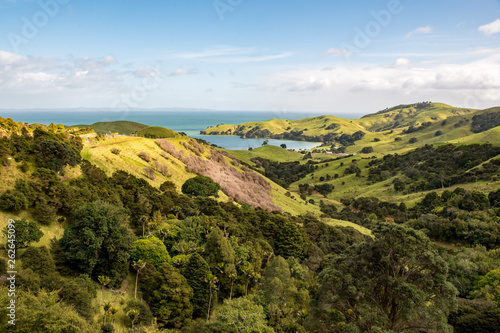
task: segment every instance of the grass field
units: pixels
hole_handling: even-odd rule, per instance
[[[259,157],[276,161],[281,162],[302,161],[302,154],[294,151],[283,149],[283,148],[271,145],[267,145],[253,149],[252,151],[244,150],[239,150],[231,151],[227,150],[230,154],[245,162],[249,164],[254,164],[251,161],[252,158]]]
[[[366,228],[351,222],[342,220],[332,219],[322,219],[323,222],[327,224],[332,226],[349,227],[353,228],[358,231],[362,234],[369,236],[372,236],[372,231]]]

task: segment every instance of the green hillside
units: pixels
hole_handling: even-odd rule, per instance
[[[136,135],[140,137],[151,138],[175,138],[177,134],[173,131],[163,127],[153,126],[151,127],[147,127],[137,131]]]
[[[260,332],[309,332],[408,331],[409,327],[428,332],[496,332],[499,312],[500,184],[500,109],[466,110],[439,104],[419,103],[394,107],[354,121],[325,116],[295,121],[254,122],[247,135],[263,135],[284,129],[297,139],[320,138],[326,141],[322,147],[300,152],[269,145],[241,152],[215,148],[203,141],[160,127],[146,127],[127,135],[97,135],[83,126],[80,130],[59,125],[29,125],[0,118],[0,227],[4,234],[0,256],[0,307],[9,309],[9,281],[4,279],[15,258],[17,327],[23,332],[45,331],[64,332],[237,332],[250,328]],[[134,123],[104,122],[100,130],[132,131]],[[394,307],[406,315],[390,323]],[[0,331],[10,331],[10,326],[0,320]]]
[[[219,125],[214,127],[210,127],[200,133],[210,135],[237,135],[246,138],[269,138],[313,141],[318,140],[322,141],[322,137],[333,132],[342,132],[350,134],[365,129],[354,121],[327,115],[323,116],[306,118],[299,120],[293,120],[273,119],[261,122],[250,122],[237,125]]]
[[[268,121],[244,123],[237,125],[220,125],[206,129],[202,133],[212,135],[238,135],[242,137],[257,138],[269,138],[316,141],[322,141],[327,149],[331,146],[346,146],[346,153],[360,153],[364,147],[371,147],[375,153],[384,154],[389,152],[404,151],[429,143],[436,143],[459,139],[471,142],[464,138],[473,135],[472,124],[480,121],[479,117],[484,114],[491,115],[482,119],[483,123],[490,119],[497,113],[498,109],[478,110],[457,108],[441,103],[426,103],[428,102],[397,106],[353,120],[343,119],[331,116],[312,117],[294,121],[273,119]],[[484,134],[470,140],[487,137]]]
[[[289,150],[279,147],[271,145],[267,145],[256,148],[251,151],[245,150],[240,150],[230,151],[231,154],[241,160],[247,163],[252,163],[251,160],[252,158],[259,157],[272,160],[281,162],[298,161],[302,161],[302,154]]]
[[[449,117],[467,115],[477,110],[457,108],[441,103],[416,103],[414,104],[396,106],[373,114],[366,115],[356,121],[357,123],[364,127],[366,130],[378,132],[387,130],[412,126],[418,126],[425,123],[432,122],[438,122],[444,120]]]
[[[77,125],[73,127],[86,128],[92,128],[96,133],[101,134],[116,133],[120,134],[127,135],[133,134],[139,131],[148,127],[149,126],[135,122],[127,121],[112,121],[108,122],[98,122],[91,125]]]
[[[173,154],[167,153],[152,139],[133,137],[119,137],[102,140],[85,146],[82,152],[82,157],[96,165],[110,175],[117,170],[125,170],[132,175],[147,180],[152,186],[159,187],[164,181],[172,181],[179,190],[186,180],[199,174],[186,166],[190,158],[200,159],[209,162],[214,153],[211,148],[202,144],[198,145],[205,151],[203,153],[195,152],[190,144],[194,140],[179,135],[174,139],[167,140],[175,149]],[[299,198],[285,196],[286,190],[271,182],[264,180],[270,183],[272,189],[269,193],[273,203],[285,211],[295,215],[311,210],[315,212],[320,211],[317,207],[307,204]],[[237,169],[240,173],[244,173],[243,169],[229,157],[217,155],[221,164],[217,167],[227,168],[220,171],[221,176],[232,168]],[[229,201],[228,195],[221,191],[219,201]],[[152,177],[148,177],[145,168],[150,168],[154,170]],[[151,159],[148,161],[140,157],[141,152]],[[241,193],[246,185],[243,181]],[[209,170],[208,166],[202,170]],[[162,172],[162,168],[167,171]]]

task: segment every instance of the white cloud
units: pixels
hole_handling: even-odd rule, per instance
[[[112,55],[100,58],[80,58],[72,57],[64,58],[38,57],[26,57],[16,54],[0,50],[0,98],[4,107],[18,108],[23,107],[52,107],[87,106],[91,105],[98,106],[110,106],[112,100],[123,94],[127,95],[135,89],[140,89],[144,83],[144,78],[161,75],[159,70],[147,67],[141,67],[135,71],[123,66],[119,67],[114,65],[119,62]]]
[[[94,86],[100,83],[106,84],[121,81],[120,74],[113,70],[109,70],[105,69],[112,59],[104,58],[95,60],[90,58],[80,58],[60,59],[44,57],[40,58],[26,57],[4,51],[0,51],[0,82],[2,82],[2,92],[11,89],[19,89],[29,92],[31,88],[35,91],[52,91],[60,89],[86,89],[90,86]]]
[[[397,67],[407,66],[411,64],[411,61],[407,58],[399,58],[395,61],[394,66]]]
[[[393,66],[368,65],[363,67],[349,66],[337,66],[326,71],[322,69],[296,70],[275,73],[264,80],[257,90],[270,92],[287,94],[289,103],[307,101],[318,103],[333,104],[340,99],[349,99],[355,104],[369,104],[371,100],[383,99],[395,104],[402,102],[425,100],[443,101],[458,106],[476,107],[469,101],[474,98],[474,104],[483,105],[500,104],[500,48],[497,52],[467,63],[447,64],[431,64],[413,63],[404,57],[396,60]],[[304,94],[309,95],[306,99]]]
[[[5,65],[7,65],[18,62],[25,61],[27,58],[23,56],[5,51],[0,50],[0,66]]]
[[[500,33],[500,19],[498,19],[488,24],[480,26],[478,29],[478,30],[488,36],[498,33]]]
[[[427,34],[433,31],[431,26],[423,26],[425,27],[420,27],[410,32],[406,35],[406,38],[410,38],[412,36],[418,34]]]

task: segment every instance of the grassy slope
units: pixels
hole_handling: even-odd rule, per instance
[[[136,133],[136,135],[141,137],[158,138],[175,138],[177,134],[173,131],[163,127],[153,126],[151,127],[147,127],[140,130]]]
[[[157,145],[153,139],[140,138],[136,137],[117,137],[101,141],[94,145],[86,145],[82,152],[82,157],[92,162],[105,171],[108,176],[117,170],[124,170],[137,177],[141,177],[147,180],[152,186],[159,187],[164,181],[169,180],[176,184],[178,191],[186,180],[197,175],[187,171],[184,163],[168,154],[168,159],[160,155],[162,151]],[[273,188],[272,193],[273,202],[283,208],[284,211],[294,215],[306,213],[308,211],[315,213],[319,213],[319,207],[308,205],[297,196],[294,198],[285,197],[286,190],[269,180]],[[157,171],[155,180],[147,179],[144,174],[144,168],[153,166],[153,159],[157,159],[159,163],[167,165],[173,176],[165,177]],[[178,135],[176,139],[169,139],[168,141],[174,144],[178,150],[185,149],[180,143],[182,141],[188,141],[188,138]],[[138,153],[144,151],[152,158],[152,162],[147,162],[138,157]],[[221,190],[219,200],[223,201],[227,201],[228,197]],[[116,148],[121,151],[118,155],[111,153],[111,148]],[[208,154],[209,149],[206,149],[205,156]]]
[[[410,207],[417,201],[424,197],[429,192],[422,192],[403,195],[393,190],[392,181],[399,176],[395,176],[382,182],[378,182],[374,184],[367,184],[368,170],[365,168],[372,159],[360,159],[367,156],[356,155],[336,161],[330,161],[326,167],[326,163],[318,165],[318,169],[314,173],[312,178],[310,174],[305,178],[290,185],[291,191],[298,193],[298,188],[299,184],[309,183],[311,185],[326,183],[319,181],[319,177],[324,177],[328,174],[333,177],[336,173],[340,177],[327,182],[331,184],[335,187],[334,191],[326,198],[332,200],[339,200],[342,198],[368,196],[376,197],[382,200],[392,202],[404,202]],[[446,189],[451,190],[457,187],[468,189],[480,190],[486,193],[495,190],[500,189],[500,181],[495,182],[491,181],[478,181],[477,183],[461,184]],[[357,177],[353,174],[343,176],[344,171],[351,163],[352,159],[356,159],[358,167],[362,170],[361,177]],[[309,197],[317,201],[321,196],[317,195]],[[368,157],[375,156],[380,157],[382,154],[368,154]],[[433,190],[439,193],[443,190]]]
[[[419,126],[422,122],[431,121],[432,125],[422,130],[413,133],[403,134],[402,129],[388,130],[380,132],[366,132],[365,137],[354,145],[347,148],[347,152],[357,155],[340,160],[328,162],[328,167],[324,164],[320,164],[313,177],[309,176],[291,185],[290,190],[298,195],[298,185],[302,183],[317,184],[321,183],[318,178],[339,174],[339,178],[329,181],[336,189],[326,199],[318,194],[306,197],[316,201],[323,200],[335,202],[344,197],[374,196],[387,201],[399,202],[403,201],[410,205],[425,196],[426,192],[402,195],[394,191],[392,185],[393,178],[371,185],[365,183],[369,172],[364,167],[370,162],[368,158],[373,156],[379,158],[387,154],[403,154],[415,148],[428,144],[434,144],[439,145],[449,143],[461,144],[482,143],[491,143],[495,145],[500,145],[500,126],[475,135],[470,129],[473,115],[485,112],[490,112],[496,109],[491,109],[473,112],[467,109],[458,109],[442,104],[433,104],[431,108],[414,116],[415,126]],[[258,156],[282,162],[301,159],[299,154],[291,152],[288,158],[278,148],[262,147],[252,151],[230,152],[248,163],[252,157]],[[472,184],[463,184],[450,188],[452,189],[459,186],[468,189],[476,189],[488,192],[500,188],[500,182],[480,182]],[[343,172],[350,164],[353,159],[358,160],[358,164],[362,171],[362,177],[358,178],[353,175],[343,176]],[[363,118],[357,121],[368,127],[383,123],[385,117],[383,113],[371,117]],[[327,159],[335,156],[324,154],[312,154],[315,160]],[[367,146],[374,147],[374,152],[369,154],[360,154],[361,149]],[[418,142],[410,144],[408,139],[416,137]],[[441,131],[445,134],[439,136],[435,136],[436,131]],[[454,127],[462,120],[462,126]],[[402,141],[394,141],[399,136]],[[446,118],[446,124],[441,124]],[[376,137],[381,141],[375,142]],[[404,113],[406,109],[401,109]]]
[[[370,131],[377,131],[385,125],[399,121],[401,127],[406,127],[410,125],[410,123],[419,124],[426,122],[439,122],[449,117],[467,115],[475,111],[471,109],[456,108],[442,103],[432,103],[429,108],[419,110],[414,107],[405,107],[396,109],[389,112],[380,113],[368,115],[355,121]],[[403,118],[396,119],[398,116]]]
[[[354,120],[344,119],[328,115],[325,116],[311,117],[298,120],[294,120],[272,119],[267,121],[257,122],[249,122],[238,125],[228,125],[224,124],[208,128],[204,131],[207,135],[216,132],[225,132],[229,131],[234,132],[238,126],[245,126],[246,130],[259,126],[261,130],[267,129],[274,134],[279,134],[288,131],[304,131],[303,135],[318,135],[330,133],[332,131],[325,128],[332,124],[339,124],[337,131],[347,133],[353,133],[365,129]]]
[[[259,157],[276,161],[283,162],[302,161],[302,154],[292,151],[281,148],[276,146],[269,145],[256,148],[252,151],[244,150],[227,151],[232,155],[245,162],[249,164],[253,164],[251,161],[252,158]]]
[[[141,124],[136,122],[126,121],[113,121],[111,122],[98,122],[91,125],[77,125],[71,127],[92,127],[96,133],[102,134],[111,133],[116,133],[123,134],[127,135],[132,134],[140,130],[148,127],[148,125]]]
[[[237,127],[241,126],[245,126],[245,131],[258,126],[261,130],[268,129],[271,133],[276,134],[282,133],[286,131],[297,131],[304,130],[304,135],[319,135],[326,134],[330,132],[345,133],[351,134],[357,131],[362,130],[366,132],[376,132],[388,124],[394,123],[396,120],[400,122],[400,128],[406,127],[412,124],[417,126],[425,122],[440,122],[448,117],[459,116],[466,116],[471,114],[477,110],[456,108],[442,103],[432,103],[429,108],[421,110],[417,110],[413,107],[405,107],[393,110],[392,112],[371,114],[359,119],[350,120],[327,115],[316,117],[311,117],[293,121],[289,120],[275,119],[259,122],[249,122],[237,125],[228,125],[224,124],[209,128],[204,131],[208,134],[218,132],[234,132]],[[339,126],[333,130],[325,130],[330,124],[338,124]],[[398,119],[395,117],[402,117]]]
[[[365,235],[372,236],[372,232],[371,230],[354,223],[348,221],[333,219],[328,219],[323,219],[323,222],[327,224],[332,226],[349,227],[353,228],[361,233]]]
[[[166,158],[160,155],[162,151],[158,146],[153,139],[140,138],[136,137],[117,137],[100,141],[95,145],[86,145],[82,151],[82,158],[90,161],[106,172],[107,176],[111,176],[114,171],[123,170],[137,177],[146,179],[152,186],[159,187],[164,181],[169,180],[175,183],[179,189],[186,180],[197,175],[186,171],[183,163],[173,158]],[[153,166],[153,162],[146,162],[137,155],[141,152],[145,152],[153,159],[157,159],[159,163],[167,165],[173,176],[167,178],[157,172],[155,180],[148,179],[144,175],[144,168]],[[179,149],[183,148],[180,144],[180,137],[171,141]],[[120,153],[116,155],[110,152],[114,148],[120,149]]]
[[[483,133],[475,134],[471,132],[470,127],[474,113],[468,113],[464,115],[455,115],[447,117],[444,126],[442,120],[434,121],[428,128],[411,133],[402,133],[403,129],[396,129],[393,131],[373,132],[367,133],[363,139],[356,142],[356,145],[347,148],[347,153],[359,153],[363,147],[369,146],[373,147],[375,153],[381,154],[396,153],[401,153],[428,144],[442,144],[447,142],[458,143],[468,143],[481,142],[500,143],[498,129],[492,129]],[[412,144],[408,143],[410,138],[416,138],[419,142]],[[434,134],[438,131],[442,131],[443,135],[437,136]],[[458,127],[454,127],[461,121],[462,125]],[[375,137],[381,140],[378,142],[374,142]],[[394,141],[399,137],[402,141]],[[438,111],[432,111],[433,115]]]
[[[276,134],[285,132],[287,128],[292,127],[287,131],[308,129],[303,134],[310,135],[320,135],[328,132],[345,133],[351,133],[361,130],[365,132],[365,137],[354,145],[347,148],[347,153],[359,153],[363,147],[371,146],[376,154],[382,155],[390,153],[407,151],[428,143],[438,143],[457,140],[456,143],[486,142],[491,134],[495,136],[488,142],[499,142],[497,132],[485,133],[474,136],[470,129],[470,125],[474,114],[491,111],[495,109],[481,110],[476,110],[456,108],[442,103],[432,103],[430,107],[423,110],[416,110],[412,107],[397,109],[387,113],[374,114],[355,120],[342,119],[331,116],[324,116],[307,118],[295,121],[280,120],[276,119],[262,122],[243,123],[249,129],[258,126],[262,129],[267,129]],[[406,134],[401,133],[411,124],[416,127],[425,122],[432,122],[431,126],[419,131]],[[228,130],[234,131],[239,125],[220,125],[206,130],[208,134],[218,131],[224,132]],[[392,130],[376,131],[384,126],[394,122],[396,117],[400,112],[402,117],[398,121],[405,127],[399,127]],[[328,131],[324,128],[333,123],[341,125],[337,129]],[[242,153],[237,156],[246,161],[250,155]],[[414,144],[409,144],[409,138],[417,138],[418,142]],[[439,136],[435,136],[436,131],[441,131],[445,134]],[[459,127],[453,126],[463,120],[463,125]],[[277,157],[276,160],[283,161],[283,157]],[[394,141],[398,136],[402,141]],[[446,118],[446,125],[441,124]],[[462,139],[469,136],[473,136],[468,139]],[[376,143],[375,139],[381,140]],[[270,159],[274,157],[269,154]]]

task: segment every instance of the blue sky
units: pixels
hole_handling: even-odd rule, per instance
[[[0,109],[103,107],[120,109],[133,108],[183,107],[227,110],[257,110],[283,112],[359,113],[364,114],[398,104],[427,100],[444,102],[455,106],[481,108],[500,105],[500,0],[457,1],[395,0],[376,1],[322,0],[311,1],[297,0],[172,0],[154,1],[0,0]]]

